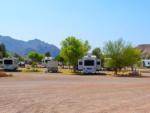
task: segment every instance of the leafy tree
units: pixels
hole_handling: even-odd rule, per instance
[[[93,48],[92,54],[96,56],[97,58],[101,60],[102,64],[103,67],[104,65],[104,56],[100,48],[95,48],[94,50]]]
[[[57,55],[55,59],[60,62],[64,62],[64,59],[59,53],[58,57]]]
[[[63,64],[61,64],[64,69],[65,62],[66,63],[63,57],[59,54],[59,55],[55,57],[55,60],[62,63]]]
[[[110,41],[105,44],[104,51],[106,56],[108,56],[108,58],[112,59],[110,60],[109,61],[109,65],[115,69],[115,73],[117,76],[117,72],[119,68],[120,69],[124,67],[130,66],[132,69],[133,71],[133,66],[139,62],[141,58],[141,54],[140,50],[133,48],[130,43],[126,43],[123,39],[120,39],[116,41]]]
[[[49,51],[45,53],[46,58],[47,57],[51,57],[51,53]]]
[[[85,51],[89,52],[88,51],[92,48],[91,47],[88,41],[86,40],[84,43]]]
[[[28,58],[29,58],[34,62],[38,62],[42,61],[42,60],[44,57],[45,56],[36,52],[29,52],[28,54]]]
[[[132,46],[125,48],[123,55],[124,57],[125,62],[124,60],[126,66],[130,66],[132,71],[133,71],[134,64],[135,66],[141,59],[141,57],[142,55],[140,50],[132,47]]]
[[[7,53],[5,45],[2,43],[0,45],[0,58],[7,57]]]
[[[14,53],[13,57],[14,55],[14,57],[19,59],[19,61],[24,61],[24,58],[20,55],[16,53]]]
[[[112,67],[113,69],[112,59],[110,58],[104,58],[104,68],[106,68],[110,70]]]
[[[77,64],[78,59],[82,58],[88,51],[90,48],[88,41],[83,42],[83,41],[80,40],[73,36],[71,36],[67,38],[61,42],[61,47],[62,45],[60,54],[63,58],[63,59],[74,67],[74,71],[75,71],[75,67]]]

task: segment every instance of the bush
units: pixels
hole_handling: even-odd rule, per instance
[[[31,66],[34,68],[38,67],[37,66],[37,63],[36,62],[32,62]]]
[[[34,64],[30,65],[32,66],[28,66],[22,71],[25,72],[42,72],[42,70],[36,67],[38,66]]]

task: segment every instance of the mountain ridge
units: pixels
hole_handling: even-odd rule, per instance
[[[6,47],[6,48],[9,52],[16,53],[20,54],[20,55],[24,56],[28,54],[28,52],[33,51],[40,52],[38,53],[45,54],[46,52],[50,52],[52,56],[53,57],[55,57],[59,54],[60,50],[58,47],[52,44],[47,43],[36,38],[36,39],[26,41],[20,40],[15,39],[9,36],[4,36],[0,35],[0,43],[4,43]]]
[[[144,57],[145,58],[149,56],[150,54],[150,44],[141,44],[136,47],[137,48],[140,50],[141,50],[143,58]]]

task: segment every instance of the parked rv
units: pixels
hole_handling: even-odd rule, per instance
[[[48,61],[46,65],[48,73],[49,72],[58,72],[58,62],[54,60],[50,60],[52,61]]]
[[[21,61],[20,63],[19,61],[19,66],[24,68],[25,66],[25,62]]]
[[[143,67],[150,68],[150,59],[144,59],[146,60],[142,60]]]
[[[96,56],[89,54],[88,55],[83,57],[83,58],[78,60],[78,70],[82,72],[87,74],[90,73],[97,73],[95,72],[100,71],[101,67],[101,60],[96,58]]]
[[[18,67],[18,59],[14,58],[3,58],[3,69],[5,70],[12,71],[16,71]]]
[[[52,60],[54,60],[54,58],[50,57],[45,57],[42,61],[42,66],[45,67],[46,67],[47,63]]]

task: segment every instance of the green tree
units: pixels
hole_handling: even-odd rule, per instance
[[[28,54],[28,58],[29,58],[34,62],[41,62],[44,57],[45,56],[36,52],[29,52]]]
[[[60,62],[64,62],[64,58],[59,54],[60,55],[56,56],[55,60],[56,60]]]
[[[109,70],[111,70],[113,68],[112,59],[110,58],[104,58],[104,68],[105,68]]]
[[[132,47],[133,46],[129,43],[127,43],[122,39],[120,39],[116,41],[110,41],[105,44],[104,48],[104,52],[107,57],[110,58],[109,61],[109,63],[110,67],[114,68],[116,76],[117,74],[118,69],[120,69],[124,67],[131,67],[131,68],[133,72],[133,69],[134,65],[138,64],[138,63],[141,59],[141,54],[140,50],[137,49]]]
[[[134,65],[139,64],[137,63],[141,61],[141,57],[142,55],[140,50],[132,47],[133,46],[130,46],[126,48],[125,49],[123,54],[125,65],[132,68],[131,69],[133,72]]]
[[[7,57],[7,53],[5,45],[2,43],[0,45],[0,58]]]
[[[51,57],[51,53],[49,51],[45,53],[46,58],[47,57]]]
[[[78,59],[82,58],[88,51],[90,48],[88,41],[83,42],[83,41],[80,40],[73,36],[67,38],[61,42],[61,47],[62,45],[60,55],[62,56],[64,60],[74,67],[74,72],[75,70],[75,66],[77,65]]]
[[[116,76],[119,68],[120,69],[125,66],[126,66],[126,62],[125,64],[124,59],[125,61],[124,56],[124,52],[126,48],[130,47],[130,44],[125,42],[123,39],[120,39],[116,41],[109,41],[105,44],[104,48],[104,52],[107,57],[111,59],[110,65],[114,68],[115,72]]]
[[[92,54],[96,56],[97,58],[101,60],[102,66],[104,66],[104,56],[100,48],[95,48],[94,50],[93,48]]]
[[[61,62],[62,65],[60,65],[64,68],[65,63],[66,63],[63,57],[59,54],[59,55],[55,57],[55,60],[59,62]]]
[[[83,43],[85,51],[89,52],[88,51],[92,48],[91,47],[88,41],[86,40],[84,43],[83,41],[84,45]]]
[[[18,53],[14,53],[13,57],[14,55],[14,57],[19,59],[19,61],[24,61],[24,58],[20,55]]]

